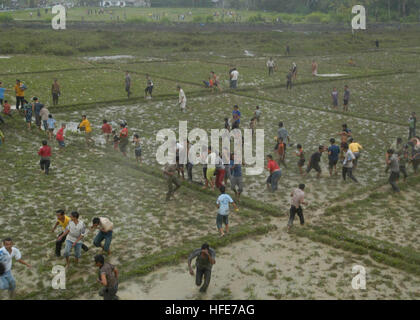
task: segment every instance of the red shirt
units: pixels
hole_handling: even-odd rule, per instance
[[[10,104],[6,103],[5,103],[3,107],[4,107],[3,110],[4,113],[6,114],[10,114],[11,110],[11,108]]]
[[[59,141],[64,141],[64,128],[60,128],[57,133],[56,136],[56,140]]]
[[[44,158],[49,157],[51,157],[51,147],[47,145],[43,146],[42,146],[38,152],[38,156],[39,155]]]
[[[104,125],[103,123],[102,129],[103,133],[107,133],[108,134],[112,133],[112,128],[110,124],[106,123]]]
[[[267,165],[267,169],[269,169],[270,173],[272,173],[277,170],[280,169],[280,168],[276,161],[272,160],[269,160]]]
[[[128,128],[123,128],[120,133],[120,137],[124,138],[127,137],[128,137]]]

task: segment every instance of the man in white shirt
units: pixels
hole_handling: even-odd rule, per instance
[[[79,221],[79,213],[74,210],[71,214],[71,220],[63,233],[58,239],[59,240],[67,235],[64,255],[66,258],[66,267],[70,266],[69,265],[69,258],[72,247],[75,249],[75,260],[77,264],[81,255],[82,240],[85,235],[86,230],[85,225],[83,221]]]
[[[185,94],[182,88],[178,84],[177,88],[179,92],[179,102],[178,102],[182,111],[185,112],[187,99]]]
[[[20,263],[25,265],[30,268],[31,266],[27,263],[21,259],[21,252],[17,248],[13,246],[13,242],[11,238],[7,238],[3,240],[3,246],[0,250],[0,290],[9,290],[9,297],[14,299],[16,285],[15,280],[11,272],[12,266],[12,259],[14,258]]]
[[[296,212],[300,220],[300,224],[303,225],[304,221],[303,210],[301,206],[301,205],[306,203],[304,201],[304,197],[305,193],[304,192],[305,184],[300,184],[298,188],[294,190],[291,194],[291,202],[290,215],[288,223],[288,228],[287,230],[289,231],[293,224],[294,219],[296,214]]]
[[[275,63],[272,57],[270,57],[269,61],[268,59],[266,66],[267,64],[268,70],[268,75],[271,76],[271,74],[274,74],[275,64]]]
[[[94,219],[93,217],[91,229],[92,230],[99,228],[99,231],[95,238],[93,242],[96,247],[102,247],[105,252],[109,254],[111,253],[110,249],[110,245],[112,240],[113,232],[113,224],[108,218],[104,217],[95,217]],[[106,243],[102,246],[101,243],[104,239]]]
[[[353,176],[352,172],[353,168],[353,162],[356,158],[353,153],[349,148],[348,144],[347,143],[343,145],[344,157],[345,157],[343,162],[342,175],[344,182],[346,179],[347,174],[354,182],[358,183],[357,179]]]
[[[233,68],[233,69],[230,75],[230,81],[231,79],[230,83],[231,85],[230,87],[234,89],[238,88],[237,87],[237,83],[239,75],[239,73],[236,68]]]

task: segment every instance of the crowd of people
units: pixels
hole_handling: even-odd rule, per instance
[[[221,238],[229,233],[229,214],[231,204],[239,212],[240,197],[244,190],[241,163],[235,163],[235,155],[225,148],[220,152],[205,145],[202,173],[203,188],[217,189],[221,192],[214,203],[217,207],[216,226]],[[355,173],[359,164],[364,148],[357,140],[354,134],[347,124],[343,124],[341,130],[336,136],[340,138],[339,146],[334,136],[330,138],[328,147],[322,144],[317,147],[317,151],[311,154],[305,168],[306,156],[302,142],[297,144],[295,151],[297,169],[303,180],[314,169],[319,179],[323,170],[320,165],[323,153],[327,153],[329,176],[338,175],[337,165],[341,162],[342,180],[351,179],[354,183],[358,183]],[[56,133],[57,122],[46,106],[35,96],[28,102],[25,98],[26,85],[17,79],[14,88],[16,100],[16,111],[24,117],[28,130],[32,130],[33,116],[37,130],[44,130],[46,136],[39,151],[41,172],[49,175],[51,164],[52,149],[48,142],[56,139],[60,153],[66,146],[64,139],[66,124],[62,123]],[[420,139],[416,134],[416,115],[413,111],[409,119],[409,132],[408,139],[398,138],[389,148],[386,153],[386,172],[390,171],[389,182],[395,193],[400,191],[397,182],[402,173],[404,181],[408,175],[407,165],[412,163],[413,171],[417,173],[420,162]],[[64,254],[67,268],[70,263],[70,255],[73,248],[76,265],[83,251],[90,250],[83,242],[86,235],[86,227],[78,212],[74,210],[68,217],[63,209],[56,210],[56,222],[52,230],[54,232],[59,225],[62,229],[55,242],[55,255],[60,258],[62,245],[65,244]],[[293,147],[289,133],[283,122],[279,122],[273,151],[266,155],[268,176],[266,180],[267,189],[271,192],[276,192],[284,169],[292,170],[286,156],[288,149]],[[32,267],[22,259],[20,251],[13,244],[12,238],[5,238],[0,253],[0,288],[9,290],[10,296],[14,297],[16,284],[11,271],[13,258],[26,266]],[[191,265],[192,258],[197,258],[196,269],[196,284],[201,285],[204,276],[204,284],[200,290],[205,292],[210,282],[211,269],[215,262],[215,251],[205,242],[201,248],[194,251],[188,258],[189,272],[194,275]],[[117,299],[118,283],[118,271],[116,267],[106,262],[103,254],[101,254],[94,257],[95,264],[99,269],[98,281],[102,284],[101,295],[106,299]],[[178,142],[176,147],[177,155],[176,163],[166,165],[163,172],[168,188],[165,200],[169,202],[181,185],[180,179],[184,180],[184,165],[179,163],[179,156],[182,150],[188,153],[192,144],[187,140]],[[127,122],[120,122],[118,134],[107,119],[103,119],[101,129],[106,145],[120,151],[126,158],[129,144],[129,134]],[[90,230],[100,229],[92,242],[95,247],[102,247],[104,254],[111,255],[110,245],[113,237],[113,224],[107,217],[94,217]],[[302,207],[305,203],[305,184],[301,183],[291,193],[291,202],[287,229],[291,230],[296,213],[302,226],[305,222]],[[230,118],[224,118],[224,128],[235,134],[241,126],[241,113],[238,105],[235,105]],[[82,115],[81,120],[77,127],[84,135],[88,148],[94,144],[92,125],[86,115]],[[140,134],[134,133],[132,141],[136,162],[142,165],[142,150]],[[10,105],[5,98],[5,89],[0,81],[0,101],[3,115],[13,117]],[[261,106],[256,106],[248,127],[254,132],[262,117]],[[178,84],[177,89],[179,93],[178,104],[182,113],[187,111],[187,98],[183,89]],[[61,93],[57,78],[50,87],[54,106],[58,105],[58,100]],[[230,88],[237,89],[239,73],[233,66],[229,71]],[[218,76],[212,70],[208,83],[209,87],[222,90]],[[291,88],[293,79],[297,78],[297,66],[294,62],[287,76],[287,88]],[[152,98],[154,83],[147,74],[144,96]],[[348,86],[344,86],[343,111],[348,111],[348,106],[350,94]],[[132,85],[128,70],[125,75],[125,90],[129,99]],[[267,63],[269,77],[273,75],[277,65],[271,57]],[[189,161],[186,165],[189,182],[193,182],[193,164]],[[338,93],[335,87],[331,94],[333,107],[338,109]],[[229,184],[234,195],[234,199],[225,192]],[[317,66],[314,60],[312,67],[312,74],[317,74]],[[5,142],[4,134],[0,130],[0,145]],[[0,117],[1,123],[5,121]]]

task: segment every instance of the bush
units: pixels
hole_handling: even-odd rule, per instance
[[[259,13],[258,15],[251,16],[248,18],[248,22],[251,23],[258,23],[265,22],[265,18]]]
[[[327,15],[320,12],[313,12],[311,13],[305,17],[305,21],[308,23],[320,23],[325,19],[327,18]]]
[[[7,13],[1,13],[0,16],[0,23],[6,23],[14,21],[14,19],[11,14]]]

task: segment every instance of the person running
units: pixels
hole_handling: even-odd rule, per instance
[[[276,66],[275,62],[272,57],[270,57],[266,64],[266,65],[268,69],[268,75],[271,76],[271,75],[275,73],[274,72]]]
[[[216,188],[219,188],[223,186],[225,173],[225,167],[221,156],[219,154],[216,159],[216,175],[215,184]]]
[[[183,89],[182,89],[180,85],[178,85],[177,88],[179,92],[179,96],[178,103],[180,107],[182,112],[185,112],[186,110],[187,104],[186,106],[187,100],[187,99]]]
[[[417,120],[415,111],[414,113],[413,111],[409,118],[408,123],[409,121],[409,133],[408,140],[409,140],[416,136],[416,122]]]
[[[281,138],[285,144],[285,153],[287,148],[286,141],[286,139],[290,147],[290,137],[287,130],[284,126],[283,122],[279,122],[278,126],[279,126],[278,130],[277,131],[277,138]]]
[[[87,146],[89,146],[89,143],[94,143],[93,139],[91,138],[92,134],[92,130],[91,125],[89,121],[86,116],[87,115],[82,115],[82,120],[78,126],[77,128],[81,131],[85,133],[85,137]]]
[[[296,155],[299,159],[297,165],[299,169],[299,171],[302,177],[304,174],[303,167],[305,163],[305,154],[303,148],[301,144],[298,144],[297,146]]]
[[[24,104],[23,99],[24,101],[24,92],[25,88],[26,88],[21,81],[17,79],[14,88],[16,99],[16,110],[19,110],[19,108],[21,105],[23,109]]]
[[[341,139],[341,147],[340,158],[343,159],[344,159],[344,152],[343,148],[346,143],[347,145],[347,142],[349,138],[352,134],[350,129],[348,129],[347,124],[343,124],[342,127],[342,131],[337,135],[340,135]]]
[[[340,147],[335,144],[335,140],[336,139],[332,138],[330,140],[331,145],[328,149],[329,170],[329,172],[331,177],[334,169],[335,175],[339,174],[337,172],[337,165],[339,158],[340,151]]]
[[[315,61],[314,59],[312,62],[312,74],[313,76],[317,76],[318,70],[317,72],[318,66],[318,65]]]
[[[398,186],[397,187],[397,182],[399,178],[400,168],[399,160],[393,149],[389,149],[387,152],[386,157],[386,162],[389,167],[391,171],[391,173],[388,180],[394,192],[400,192],[400,190]]]
[[[350,97],[350,93],[348,85],[345,85],[344,88],[343,106],[343,111],[346,112],[348,111],[348,106]]]
[[[93,244],[97,247],[102,247],[103,251],[107,253],[108,255],[111,254],[110,247],[112,241],[113,233],[113,224],[108,218],[104,217],[97,217],[93,218],[92,223],[91,230],[96,230],[94,229],[99,228],[99,232],[98,233],[94,239]],[[100,245],[104,239],[105,241],[104,245]]]
[[[24,99],[24,109],[25,121],[27,125],[28,130],[31,130],[32,117],[33,115],[32,104],[28,103],[28,101]]]
[[[232,72],[230,74],[230,82],[231,86],[229,86],[233,89],[235,89],[237,88],[237,84],[239,76],[239,73],[236,68],[233,68]]]
[[[287,231],[289,232],[293,225],[293,223],[296,213],[298,215],[300,222],[301,225],[304,225],[304,221],[303,210],[301,206],[302,204],[306,204],[304,200],[305,193],[304,192],[305,184],[299,184],[299,187],[293,190],[290,196],[291,196],[291,201],[290,214],[287,227]]]
[[[103,286],[100,290],[98,294],[104,298],[104,300],[120,300],[116,294],[118,290],[118,278],[119,274],[118,270],[115,266],[111,264],[106,262],[103,255],[97,255],[94,257],[95,265],[99,268],[98,273],[98,282]]]
[[[60,151],[65,147],[64,136],[64,131],[66,128],[66,124],[62,122],[61,127],[57,132],[56,137],[57,142],[59,146],[59,151]]]
[[[331,95],[332,99],[333,109],[338,109],[338,92],[336,88],[334,87],[332,92]]]
[[[81,248],[83,243],[82,240],[85,235],[86,229],[85,225],[83,221],[79,220],[79,214],[76,210],[71,213],[71,220],[68,224],[65,230],[61,236],[59,236],[57,240],[61,241],[63,238],[68,237],[65,241],[65,251],[64,255],[66,258],[66,267],[70,266],[69,265],[69,258],[72,247],[75,251],[75,261],[77,265],[79,260],[81,256]]]
[[[268,170],[270,174],[266,182],[268,188],[273,192],[275,192],[278,188],[278,182],[281,176],[281,170],[279,166],[275,160],[274,162],[272,155],[270,154],[268,155],[267,156],[267,170]]]
[[[358,163],[359,157],[360,159],[361,152],[363,149],[362,145],[353,140],[355,139],[351,138],[348,140],[349,144],[349,148],[353,154],[354,154],[355,158],[353,162],[353,170],[356,170]]]
[[[166,195],[166,201],[168,202],[175,192],[179,189],[181,185],[178,179],[175,174],[177,170],[177,166],[179,162],[179,159],[176,159],[176,164],[167,164],[164,169],[164,174],[166,178],[168,187],[168,191]],[[175,189],[173,189],[173,185],[175,185]]]
[[[45,172],[46,175],[50,174],[49,173],[50,162],[51,154],[51,148],[48,144],[47,140],[43,140],[42,142],[42,146],[38,152],[38,154],[41,158],[40,157],[40,162],[41,172]]]
[[[292,79],[293,75],[291,70],[290,70],[287,75],[286,78],[287,80],[286,89],[290,89],[288,88],[292,89]]]
[[[225,192],[225,186],[221,186],[220,189],[220,194],[216,202],[218,209],[218,213],[216,221],[216,224],[221,237],[222,237],[226,234],[229,233],[229,224],[228,220],[229,212],[229,204],[231,203],[234,207],[236,212],[240,211],[239,210],[236,204],[232,198],[227,194]],[[225,231],[223,231],[223,224],[225,224]]]
[[[284,143],[282,138],[278,138],[278,143],[277,141],[276,148],[277,162],[279,166],[282,164],[287,168],[287,166],[285,162],[285,143]]]
[[[52,232],[54,232],[58,225],[60,225],[62,229],[62,231],[57,237],[55,251],[55,255],[58,257],[62,256],[61,255],[61,251],[62,245],[65,241],[66,240],[66,236],[58,240],[63,234],[67,226],[71,220],[65,213],[65,211],[61,209],[60,209],[56,211],[56,216],[57,220],[53,228],[52,227]],[[84,251],[88,251],[88,247],[86,245],[82,244],[82,248]]]
[[[230,168],[230,172],[231,189],[235,194],[235,198],[237,203],[240,203],[240,197],[243,190],[242,166],[239,163],[235,164],[235,162],[234,153],[231,153]]]
[[[103,125],[102,125],[101,129],[105,137],[105,140],[107,145],[109,144],[112,132],[112,127],[105,118],[103,121]]]
[[[131,77],[128,71],[126,71],[125,80],[125,91],[127,92],[127,96],[129,99],[131,92]]]
[[[58,104],[59,96],[61,95],[60,86],[57,79],[54,79],[54,81],[52,85],[51,91],[53,103],[53,106],[57,106]]]
[[[51,140],[52,140],[54,136],[54,132],[55,128],[56,120],[54,119],[52,114],[49,114],[48,117],[47,121],[48,133],[48,139]]]
[[[22,261],[22,256],[20,250],[13,246],[13,242],[11,238],[5,238],[3,241],[3,246],[0,250],[0,264],[4,268],[3,272],[0,276],[0,289],[9,291],[9,298],[13,299],[15,296],[16,283],[11,271],[12,267],[12,260],[13,258],[18,262],[30,268],[32,266],[23,260]]]
[[[324,146],[320,145],[317,152],[313,153],[310,158],[306,171],[305,176],[305,178],[312,169],[314,169],[316,172],[317,170],[317,178],[321,178],[320,177],[322,171],[320,166],[321,156],[325,149]]]
[[[128,138],[128,129],[126,125],[126,123],[121,123],[120,125],[121,131],[120,129],[119,140],[119,148],[124,157],[128,156],[127,155],[127,149],[129,141]]]
[[[35,114],[35,122],[37,127],[41,130],[41,115],[40,113],[44,106],[42,103],[40,103],[38,98],[37,97],[33,97],[32,110],[33,114]]]
[[[353,153],[349,148],[348,144],[347,143],[343,145],[344,158],[342,170],[342,176],[344,181],[346,181],[346,176],[349,176],[354,182],[358,183],[358,181],[353,175],[353,162],[355,159],[355,157]]]
[[[145,99],[147,99],[147,96],[150,95],[150,99],[154,98],[153,97],[152,94],[154,86],[154,84],[152,80],[149,75],[150,74],[146,74],[146,82],[145,95]]]
[[[188,258],[188,263],[189,273],[194,277],[194,272],[191,265],[192,260],[197,256],[196,263],[196,280],[195,282],[197,286],[201,286],[203,279],[204,275],[204,283],[200,289],[200,292],[206,292],[210,282],[211,277],[212,267],[216,262],[215,260],[216,256],[215,251],[205,242],[201,247],[193,251]]]
[[[141,164],[142,148],[141,149],[140,139],[138,134],[134,134],[132,143],[134,143],[134,148],[135,153],[136,161]]]

